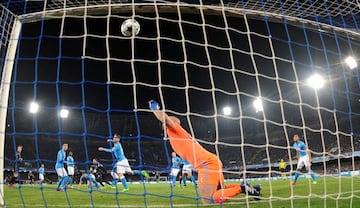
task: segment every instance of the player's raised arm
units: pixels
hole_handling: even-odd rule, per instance
[[[109,148],[100,147],[99,146],[98,151],[102,151],[110,153],[115,152],[115,147]]]
[[[158,102],[154,100],[151,100],[147,103],[149,103],[149,107],[151,111],[152,110],[157,119],[168,126],[172,126],[173,124],[173,122],[167,114],[163,111],[159,110],[160,108],[160,106]]]

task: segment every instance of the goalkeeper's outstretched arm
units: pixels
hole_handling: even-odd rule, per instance
[[[250,195],[260,196],[260,187],[256,190],[250,187],[253,191],[249,192],[248,190],[243,192],[242,190],[245,186],[242,187],[238,184],[233,185],[229,184],[224,187],[224,177],[222,171],[222,163],[217,155],[209,152],[200,145],[180,124],[180,120],[173,116],[168,116],[165,112],[160,110],[159,104],[152,99],[149,103],[149,107],[152,111],[158,120],[162,122],[166,130],[172,148],[178,155],[191,163],[194,167],[198,169],[198,181],[199,179],[198,187],[199,193],[204,203],[223,203],[228,199],[237,195],[240,193],[246,193]]]
[[[173,124],[173,119],[169,116],[163,111],[159,110],[160,108],[159,103],[153,100],[151,100],[147,103],[149,103],[149,107],[152,111],[158,120],[160,121],[167,126],[172,126]]]

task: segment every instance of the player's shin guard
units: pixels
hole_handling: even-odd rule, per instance
[[[124,189],[128,189],[126,178],[123,176],[121,177],[120,178],[120,179]]]

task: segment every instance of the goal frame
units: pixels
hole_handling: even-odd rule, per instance
[[[358,31],[331,25],[324,23],[288,15],[286,13],[282,14],[260,10],[248,9],[235,6],[234,8],[232,4],[219,6],[220,5],[198,5],[182,3],[136,3],[130,4],[118,3],[116,4],[110,4],[75,7],[60,9],[56,9],[39,12],[30,13],[19,16],[23,23],[34,22],[44,19],[44,20],[49,19],[60,18],[64,16],[82,17],[84,14],[89,15],[93,15],[104,14],[112,12],[119,13],[134,13],[135,11],[139,13],[147,13],[156,11],[160,13],[163,12],[178,12],[180,8],[185,13],[190,13],[197,14],[200,10],[205,14],[209,14],[218,15],[224,12],[231,16],[245,16],[251,19],[259,19],[263,20],[263,16],[269,18],[269,21],[280,23],[286,21],[288,24],[297,26],[304,25],[308,28],[325,32],[336,32],[345,36],[348,35],[354,38],[360,38],[360,32]]]
[[[1,182],[0,187],[0,205],[4,205],[4,184],[5,180],[4,175],[4,161],[5,157],[4,153],[5,137],[6,125],[6,121],[8,102],[9,95],[11,83],[12,74],[14,65],[18,42],[18,38],[20,34],[21,28],[21,23],[19,19],[12,13],[8,10],[0,5],[4,11],[15,17],[12,25],[8,28],[12,28],[10,37],[9,35],[7,48],[3,66],[1,78],[0,93],[0,149],[0,178]]]

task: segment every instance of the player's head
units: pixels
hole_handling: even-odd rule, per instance
[[[293,141],[296,142],[298,142],[300,139],[299,135],[297,134],[296,133],[293,137]]]
[[[44,168],[45,165],[42,163],[41,166],[42,167]]]
[[[282,158],[280,162],[284,162],[284,160]]]
[[[177,156],[175,152],[172,152],[172,157],[176,157]]]
[[[65,143],[62,145],[62,149],[66,151],[68,150],[68,145],[69,144]]]
[[[22,152],[23,148],[23,146],[22,145],[18,145],[17,148],[17,152],[20,153]]]
[[[174,116],[169,116],[169,119],[173,122],[180,124],[181,123],[179,118],[178,118]]]
[[[120,141],[120,135],[117,133],[115,133],[113,137],[113,142],[115,143]]]
[[[73,152],[71,151],[69,151],[68,155],[71,156],[73,156]]]
[[[93,164],[94,164],[98,163],[98,159],[97,158],[93,158],[92,162],[93,160]]]

